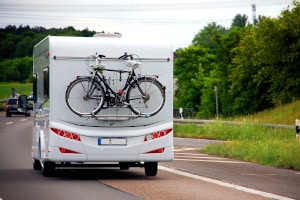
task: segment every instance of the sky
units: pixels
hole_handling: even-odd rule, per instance
[[[274,18],[279,17],[280,13],[292,5],[292,0],[150,0],[67,0],[0,0],[0,27],[4,28],[9,25],[21,26],[19,25],[34,27],[39,26],[47,28],[63,28],[68,26],[72,26],[77,30],[82,30],[87,28],[91,31],[119,32],[123,35],[133,35],[150,37],[155,35],[168,38],[171,42],[174,49],[183,48],[189,46],[192,42],[193,38],[208,24],[214,22],[226,28],[229,28],[234,17],[238,14],[247,15],[249,24],[253,22],[253,16],[257,17],[260,15]],[[252,9],[253,4],[256,8],[255,14]]]

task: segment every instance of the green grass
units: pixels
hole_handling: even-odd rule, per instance
[[[265,110],[261,112],[259,112],[253,115],[238,117],[231,120],[235,121],[244,122],[265,123],[278,124],[293,125],[295,124],[295,120],[296,118],[300,118],[300,101],[296,101],[285,105],[280,105],[276,107],[273,109]]]
[[[8,98],[11,96],[12,88],[14,88],[15,92],[21,95],[26,94],[24,95],[29,95],[32,91],[32,83],[27,83],[7,82],[0,82],[0,100],[3,100]],[[5,102],[0,102],[0,109],[3,109],[5,105]]]
[[[10,83],[4,82],[0,82],[0,99],[6,99],[10,97],[12,88],[16,89],[15,90],[15,93],[24,94],[29,95],[32,90],[32,83],[25,83],[9,82]]]
[[[244,123],[241,125],[230,125],[219,122],[215,124],[199,125],[194,124],[182,125],[174,125],[175,136],[182,137],[213,139],[226,141],[224,144],[212,145],[206,147],[200,150],[201,152],[219,156],[243,160],[262,164],[266,165],[300,170],[300,142],[296,140],[294,129],[276,128],[265,127],[261,125],[256,125],[252,123]]]
[[[291,125],[295,125],[295,120],[296,118],[300,119],[300,101],[283,106],[280,106],[271,110],[267,110],[253,115],[231,119],[222,119],[222,120],[243,122],[239,125],[226,124],[220,121],[214,124],[199,125],[195,124],[174,124],[174,134],[178,137],[185,137],[209,139],[213,139],[226,141],[224,144],[210,145],[200,150],[201,152],[214,155],[242,160],[272,166],[300,170],[300,141],[296,140],[295,129],[281,128],[274,128],[263,126],[262,123],[278,124]]]

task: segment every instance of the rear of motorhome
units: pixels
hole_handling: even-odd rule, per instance
[[[80,37],[48,36],[36,45],[33,52],[33,72],[34,80],[33,89],[34,93],[32,157],[34,170],[41,169],[44,176],[50,176],[58,169],[77,167],[93,167],[97,166],[116,167],[127,170],[131,167],[144,167],[147,176],[153,176],[157,174],[158,162],[167,162],[173,159],[173,69],[173,54],[171,46],[168,40],[156,38],[129,38],[118,36],[101,36],[95,37]],[[135,71],[138,77],[154,77],[161,84],[164,90],[164,103],[162,108],[152,116],[134,113],[127,104],[109,106],[104,104],[99,112],[86,115],[79,115],[73,112],[67,104],[66,91],[72,82],[81,77],[91,77],[94,72],[92,66],[96,66],[95,55],[103,55],[102,67],[106,69],[112,69],[112,71],[101,70],[97,71],[102,74],[110,87],[117,91],[125,84],[127,75],[122,72],[129,69],[119,57],[123,55],[131,55],[142,64]],[[84,105],[86,97],[80,97]],[[99,88],[105,88],[103,84],[99,84]],[[147,99],[156,97],[151,96]]]

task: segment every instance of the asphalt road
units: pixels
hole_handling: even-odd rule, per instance
[[[34,171],[32,168],[31,157],[31,143],[32,117],[26,118],[22,116],[16,116],[9,118],[4,117],[4,113],[0,113],[0,199],[6,200],[21,199],[58,199],[160,199],[272,199],[300,199],[300,193],[299,189],[300,181],[300,173],[297,171],[281,169],[216,157],[209,156],[198,152],[199,148],[216,141],[183,139],[175,138],[175,160],[169,163],[160,163],[158,175],[155,177],[145,177],[143,169],[138,168],[122,171],[118,169],[98,169],[68,170],[60,171],[53,177],[49,178],[43,177],[40,171]]]

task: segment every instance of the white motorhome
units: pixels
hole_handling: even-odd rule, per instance
[[[171,46],[168,40],[147,38],[128,38],[114,35],[102,37],[78,37],[48,36],[36,45],[33,52],[34,98],[34,107],[33,111],[34,117],[32,149],[33,166],[35,170],[41,169],[44,176],[51,176],[57,168],[96,166],[115,166],[121,169],[129,169],[129,167],[145,167],[146,176],[156,176],[158,162],[167,162],[173,159],[173,68],[173,54]],[[136,72],[142,76],[155,76],[165,89],[165,101],[161,110],[153,116],[139,115],[132,112],[128,106],[112,106],[101,110],[97,113],[89,116],[76,114],[69,109],[66,102],[66,91],[71,82],[82,76],[91,76],[91,67],[94,61],[90,56],[97,54],[105,55],[107,59],[105,65],[106,69],[127,70],[125,65],[117,64],[119,57],[125,53],[137,55],[142,65]],[[120,89],[126,79],[126,74],[113,71],[104,72],[106,79],[110,86],[116,90]]]

